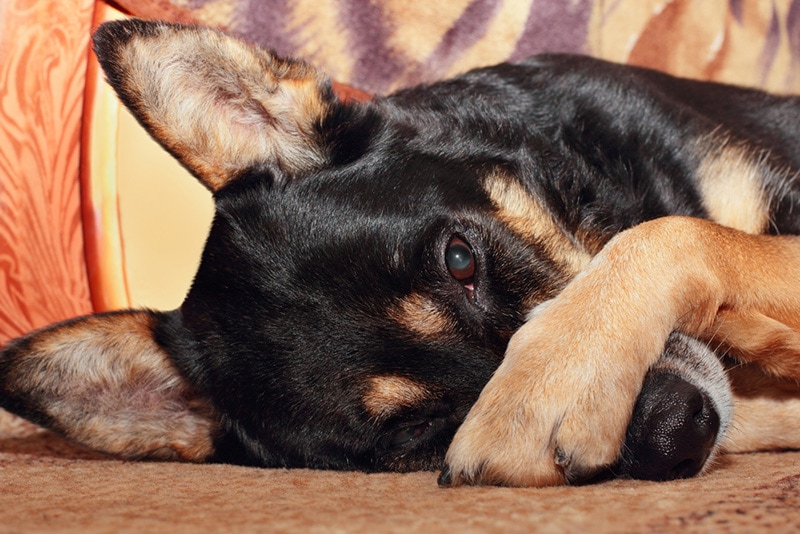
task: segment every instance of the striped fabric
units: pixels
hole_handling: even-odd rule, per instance
[[[339,80],[378,94],[403,86],[440,79],[468,69],[543,52],[580,52],[611,60],[658,68],[679,75],[763,87],[780,92],[797,92],[800,87],[800,0],[172,0],[172,4],[189,11],[196,19],[208,24],[223,27],[249,40],[268,46],[283,54],[306,57]]]

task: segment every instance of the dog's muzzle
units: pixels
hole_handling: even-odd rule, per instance
[[[667,480],[692,477],[703,469],[712,451],[720,426],[720,418],[709,396],[694,385],[677,375],[669,372],[650,372],[646,378],[629,426],[619,465],[614,469],[617,475],[636,479]]]

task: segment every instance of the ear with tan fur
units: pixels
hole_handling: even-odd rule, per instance
[[[204,461],[213,454],[213,444],[219,425],[210,404],[192,389],[178,371],[163,348],[155,341],[153,331],[160,315],[154,312],[132,311],[89,316],[54,325],[11,342],[0,354],[0,406],[92,449],[128,458],[147,458],[171,460]]]
[[[327,156],[319,135],[319,127],[335,99],[328,79],[316,69],[302,62],[285,60],[211,29],[137,20],[105,22],[94,34],[94,49],[109,81],[123,102],[150,133],[210,189],[215,192],[247,169],[263,164],[275,165],[290,175],[314,169],[325,163]]]

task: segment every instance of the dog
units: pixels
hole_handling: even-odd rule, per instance
[[[441,470],[439,484],[543,485],[584,482],[614,476],[660,480],[694,476],[710,466],[718,452],[800,446],[800,237],[800,155],[800,100],[748,89],[676,78],[657,72],[579,56],[549,55],[472,71],[453,79],[361,102],[340,101],[326,76],[302,61],[284,59],[213,30],[137,20],[106,22],[94,34],[94,47],[109,83],[147,131],[213,193],[216,211],[197,274],[181,308],[171,311],[131,310],[91,315],[50,326],[9,343],[0,356],[0,406],[93,449],[126,458],[374,471]]]

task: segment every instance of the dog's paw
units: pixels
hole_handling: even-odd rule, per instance
[[[626,428],[646,368],[634,361],[625,361],[615,357],[636,349],[618,337],[590,328],[576,330],[594,334],[586,336],[576,335],[574,325],[556,309],[549,309],[524,325],[511,340],[504,362],[487,385],[453,440],[446,456],[446,466],[440,478],[440,485],[485,484],[512,486],[547,486],[586,480],[617,460],[624,439]]]
[[[697,265],[695,219],[667,218],[640,225],[616,236],[556,298],[537,307],[523,326],[512,336],[502,364],[484,389],[450,445],[441,484],[491,484],[521,486],[543,486],[585,480],[616,461],[624,441],[627,426],[647,370],[657,360],[670,333],[679,327],[689,334],[709,329],[718,308],[717,278],[706,279],[696,274],[704,264]]]

